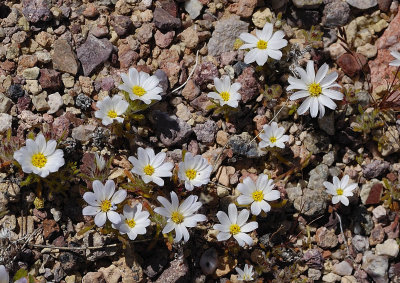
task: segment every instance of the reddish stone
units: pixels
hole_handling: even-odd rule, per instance
[[[21,67],[21,69],[34,67],[36,64],[38,60],[36,55],[23,55],[19,57],[18,66],[19,67]]]
[[[206,83],[212,83],[214,78],[219,76],[219,73],[217,67],[211,62],[203,62],[196,70],[194,76],[195,83],[200,86]]]
[[[356,75],[360,72],[367,61],[365,57],[365,56],[362,55],[357,53],[354,54],[346,53],[340,56],[337,60],[337,64],[341,67],[345,74],[351,77],[352,77]]]
[[[178,8],[176,2],[172,0],[162,0],[161,3],[162,8],[166,11],[171,15],[176,18],[178,15]]]
[[[252,16],[254,9],[255,8],[257,4],[257,0],[239,0],[239,2],[237,4],[236,14],[242,17],[246,18]]]
[[[7,60],[3,62],[0,62],[0,69],[5,70],[3,71],[9,72],[9,73],[14,71],[16,66],[15,62]]]
[[[261,93],[260,90],[261,87],[256,77],[255,76],[255,71],[253,67],[247,67],[238,78],[235,82],[241,83],[241,88],[239,91],[242,97],[242,101],[245,103],[250,100],[257,96]]]
[[[69,133],[70,122],[68,118],[63,115],[64,116],[57,117],[54,121],[52,125],[53,130],[53,134],[54,134],[56,139],[63,137],[65,138],[68,137]]]
[[[41,69],[40,71],[40,75],[39,82],[42,88],[45,89],[51,89],[53,90],[58,89],[62,86],[61,73],[58,72],[52,69]]]
[[[111,24],[117,34],[121,37],[125,35],[133,28],[133,24],[129,16],[116,15],[111,17]]]
[[[384,32],[382,36],[376,41],[376,45],[378,50],[377,57],[373,60],[369,61],[369,64],[371,76],[371,82],[374,90],[379,86],[383,85],[386,86],[387,82],[391,82],[394,77],[394,73],[397,67],[389,66],[389,63],[395,59],[391,56],[390,51],[396,51],[400,50],[400,13],[397,14],[390,23],[388,27]]]
[[[99,14],[99,12],[96,6],[92,3],[88,4],[86,8],[83,12],[83,15],[88,18],[93,18],[98,16]]]
[[[60,232],[60,228],[56,221],[51,219],[45,219],[43,222],[43,236],[45,240],[47,240],[53,238]]]
[[[137,62],[139,58],[139,54],[135,51],[132,50],[129,45],[122,45],[119,47],[118,54],[118,60],[120,63],[120,67],[124,69],[124,68],[128,68],[133,65]]]
[[[373,185],[370,191],[367,199],[366,202],[367,205],[372,204],[376,204],[380,203],[383,189],[383,185],[381,183],[377,183]]]
[[[20,113],[24,110],[26,110],[28,109],[31,102],[31,98],[28,96],[22,96],[24,97],[19,97],[17,103],[17,108]]]

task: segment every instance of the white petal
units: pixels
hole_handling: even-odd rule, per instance
[[[92,216],[98,214],[100,212],[100,208],[99,207],[91,206],[87,206],[85,207],[84,207],[82,211],[82,215],[88,216]]]
[[[105,212],[101,212],[96,215],[94,220],[96,225],[99,227],[102,227],[105,223],[107,219],[107,216]]]

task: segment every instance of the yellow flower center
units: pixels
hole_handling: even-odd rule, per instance
[[[228,101],[230,97],[230,93],[226,91],[224,91],[220,93],[221,98],[225,101]]]
[[[135,223],[134,219],[126,219],[125,222],[130,228],[134,228],[136,225],[136,221]]]
[[[317,97],[322,93],[322,89],[319,83],[314,83],[316,82],[312,83],[308,86],[308,90],[309,92],[312,97]]]
[[[231,224],[229,229],[231,234],[234,235],[235,235],[241,232],[240,226],[237,224]]]
[[[339,188],[336,190],[337,194],[338,195],[343,195],[343,189]]]
[[[134,87],[133,85],[132,91],[135,95],[140,97],[144,95],[145,93],[146,95],[146,90],[140,86],[136,85]]]
[[[262,191],[254,191],[252,194],[252,196],[254,200],[255,201],[259,202],[263,200],[264,199],[264,195]]]
[[[174,211],[171,216],[172,221],[177,224],[179,224],[183,222],[184,221],[184,217],[180,212],[176,211]]]
[[[110,200],[105,200],[101,202],[101,207],[100,205],[101,211],[106,212],[108,212],[109,211],[111,207],[111,204]]]
[[[154,167],[149,164],[147,165],[143,168],[144,173],[147,175],[151,176],[154,172],[155,171]]]
[[[267,49],[268,45],[268,42],[263,40],[259,40],[257,43],[257,48],[260,49]]]
[[[32,165],[39,168],[43,168],[46,164],[47,163],[47,159],[46,156],[42,153],[37,153],[32,156],[31,161]]]
[[[187,171],[185,172],[188,179],[191,180],[195,179],[197,174],[197,171],[193,169],[187,169],[189,170],[185,170]]]
[[[117,113],[113,110],[109,110],[111,111],[108,111],[107,116],[111,118],[112,118],[112,119],[117,117]]]
[[[271,143],[275,143],[277,140],[277,138],[273,136],[271,138],[270,136],[270,141]]]

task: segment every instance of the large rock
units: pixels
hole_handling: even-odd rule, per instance
[[[170,266],[165,270],[155,282],[158,283],[164,283],[169,282],[171,283],[188,282],[190,277],[190,272],[189,267],[187,263],[183,257],[181,258],[174,259],[171,263],[170,261]]]
[[[99,67],[105,62],[107,61],[111,54],[113,49],[113,45],[106,39],[99,39],[94,36],[89,34],[84,44],[81,45],[77,50],[77,54],[80,62],[81,62],[83,70],[85,76],[89,76]]]
[[[234,43],[241,33],[248,32],[248,28],[249,24],[245,22],[240,20],[239,16],[232,16],[227,19],[219,20],[216,25],[213,33],[211,38],[208,43],[208,48],[209,54],[215,56],[219,55],[224,52],[231,51],[233,48]]]
[[[51,4],[52,3],[48,0],[23,0],[22,3],[22,12],[25,17],[29,22],[36,23],[40,21],[47,21],[51,19],[52,14],[50,10]]]
[[[55,69],[59,71],[69,73],[73,75],[76,75],[78,71],[78,63],[76,55],[67,40],[63,39],[59,39],[54,42],[54,52],[52,57],[53,67]]]
[[[384,256],[378,256],[373,254],[372,251],[368,251],[364,254],[363,258],[363,262],[362,267],[372,278],[376,283],[381,283],[388,282],[388,275],[387,273],[389,265],[388,262],[388,257]]]
[[[347,0],[347,3],[352,6],[359,9],[363,10],[371,8],[377,5],[378,4],[377,0]]]
[[[322,21],[323,25],[329,27],[337,27],[342,26],[346,24],[349,18],[350,14],[350,8],[348,4],[346,2],[336,1],[337,2],[332,2],[325,5],[323,12],[323,16]]]

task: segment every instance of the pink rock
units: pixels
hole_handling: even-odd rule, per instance
[[[246,18],[252,16],[254,8],[255,8],[257,4],[257,0],[239,0],[239,1],[236,8],[236,14],[242,17]]]
[[[156,45],[160,47],[161,48],[167,48],[171,43],[175,35],[175,31],[170,31],[164,34],[158,30],[157,30],[154,37],[155,37],[155,39]]]
[[[398,13],[391,22],[388,27],[384,32],[382,36],[376,41],[376,44],[378,51],[376,59],[369,62],[369,64],[371,75],[371,82],[374,90],[378,87],[382,85],[387,85],[387,83],[392,81],[394,77],[394,72],[396,71],[396,67],[391,66],[387,65],[394,59],[390,54],[390,51],[396,51],[400,50],[400,13]]]

